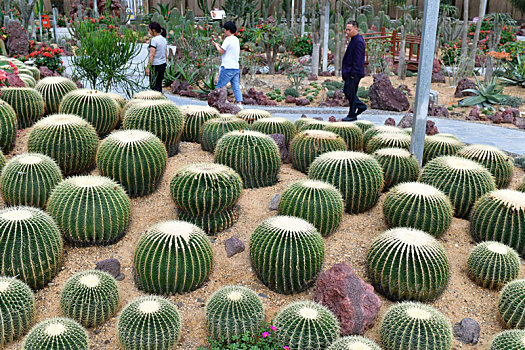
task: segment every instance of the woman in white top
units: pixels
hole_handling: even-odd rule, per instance
[[[146,75],[150,77],[150,89],[162,92],[162,84],[166,67],[167,45],[166,34],[166,30],[160,26],[160,24],[156,22],[151,22],[148,27],[148,34],[152,37],[149,44],[149,58],[146,70]]]

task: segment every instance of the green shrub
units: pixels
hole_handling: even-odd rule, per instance
[[[525,306],[523,302],[525,298],[525,279],[520,279],[518,280],[514,280],[506,284],[502,289],[499,295],[498,304],[498,309],[499,315],[502,321],[507,328],[516,328],[521,329],[525,328]]]
[[[359,120],[352,123],[353,124],[357,126],[362,130],[363,134],[370,129],[375,127],[375,125],[373,122],[366,120]]]
[[[29,329],[35,316],[35,299],[32,291],[26,284],[15,278],[9,277],[0,277],[0,346],[3,347],[16,340],[26,333]]]
[[[290,153],[293,167],[298,170],[306,174],[311,163],[321,154],[332,151],[343,151],[347,149],[347,147],[343,139],[338,135],[331,132],[319,130],[308,130],[301,132],[294,137],[290,145]]]
[[[33,327],[26,337],[23,344],[23,350],[52,350],[59,349],[90,350],[89,337],[88,332],[77,322],[69,318],[56,317],[44,320]]]
[[[236,116],[244,120],[250,125],[254,123],[257,120],[264,118],[269,118],[273,116],[271,113],[264,110],[258,109],[244,109],[237,113]]]
[[[284,96],[291,96],[297,98],[299,97],[299,93],[297,89],[292,87],[288,88],[286,88],[283,93]]]
[[[379,134],[371,138],[365,146],[366,153],[372,154],[376,151],[380,149],[387,148],[394,148],[403,149],[408,151],[410,150],[411,136],[404,133],[382,133],[384,134]]]
[[[285,118],[273,117],[256,120],[252,125],[252,130],[260,132],[268,135],[275,134],[281,134],[285,136],[286,145],[289,145],[296,132],[295,126],[292,122]]]
[[[14,148],[18,128],[18,124],[16,114],[13,108],[6,102],[0,99],[0,150],[7,154]]]
[[[182,106],[180,109],[184,118],[184,126],[182,134],[182,141],[193,142],[198,142],[201,128],[204,123],[209,120],[220,117],[220,113],[214,108],[206,106],[199,106],[189,105],[187,106]]]
[[[215,118],[209,120],[203,124],[200,130],[199,141],[203,150],[211,152],[214,152],[217,144],[220,138],[227,133],[232,131],[239,130],[244,130],[249,129],[248,123],[242,119],[235,117],[228,117],[223,114],[220,118]]]
[[[291,51],[292,54],[296,57],[301,57],[307,55],[312,55],[313,45],[311,34],[309,35],[299,36],[295,35],[294,45]]]
[[[2,93],[0,94],[0,98],[9,104],[15,112],[18,120],[18,124],[20,128],[26,128],[31,126],[44,115],[44,101],[41,94],[36,90],[32,88],[24,88],[8,87],[2,89]]]
[[[379,162],[383,170],[384,182],[384,191],[400,183],[413,181],[417,180],[419,173],[419,164],[417,158],[408,151],[409,150],[398,148],[381,148],[373,153],[374,158]]]
[[[333,343],[327,350],[381,350],[381,348],[373,341],[364,337],[360,336],[347,336],[342,338],[341,338]]]
[[[366,130],[363,135],[363,142],[365,149],[367,146],[369,141],[375,136],[381,134],[407,134],[405,130],[392,126],[384,125],[380,125],[378,126],[374,126]]]
[[[525,330],[508,330],[499,333],[494,336],[491,342],[490,346],[490,350],[525,350]]]
[[[76,84],[72,80],[62,77],[46,77],[38,82],[35,88],[42,96],[45,104],[45,113],[49,115],[50,114],[57,113],[59,109],[59,106],[63,97],[70,92],[77,89]]]
[[[323,130],[334,133],[340,136],[345,142],[347,146],[347,150],[354,151],[359,151],[363,149],[363,133],[361,129],[356,125],[352,123],[340,122],[342,123],[331,123],[324,126]]]
[[[431,136],[427,136],[424,143],[423,164],[425,164],[431,160],[438,157],[443,156],[453,156],[457,154],[465,145],[464,143],[454,138],[438,134]]]
[[[457,154],[457,156],[477,161],[488,169],[494,177],[498,188],[507,188],[510,182],[514,165],[511,157],[508,156],[496,147],[485,145],[469,145],[460,150]]]

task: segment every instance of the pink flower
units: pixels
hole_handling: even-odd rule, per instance
[[[290,350],[289,347],[290,346],[284,346],[284,350]]]
[[[263,334],[263,338],[265,338],[269,336],[269,333],[268,332],[264,332]]]
[[[276,331],[276,327],[275,326],[271,326],[270,328],[272,331]]]

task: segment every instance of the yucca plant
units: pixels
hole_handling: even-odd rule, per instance
[[[0,345],[2,348],[19,338],[29,330],[35,315],[35,299],[33,293],[27,284],[13,277],[0,277]]]
[[[15,111],[8,103],[0,99],[0,150],[7,154],[14,148],[18,127],[18,123]]]
[[[525,330],[520,330],[515,329],[501,332],[495,335],[492,340],[490,346],[490,350],[525,350]]]
[[[62,99],[66,94],[72,91],[78,89],[76,85],[72,80],[62,77],[47,77],[38,82],[35,88],[42,96],[45,104],[45,113],[50,114],[57,113]]]
[[[476,84],[476,89],[466,89],[462,92],[469,92],[474,94],[474,96],[469,96],[459,101],[458,105],[463,107],[472,106],[476,105],[481,108],[486,107],[484,108],[493,109],[492,105],[498,105],[503,103],[508,96],[503,94],[503,86],[498,85],[493,79],[490,81],[481,83],[475,74]]]
[[[523,302],[525,298],[525,279],[520,279],[518,280],[514,280],[504,285],[504,286],[500,292],[498,302],[498,311],[503,324],[508,328],[512,328],[525,329],[525,306]]]
[[[211,119],[205,122],[200,129],[199,140],[202,149],[213,153],[220,138],[229,132],[237,130],[244,130],[249,129],[248,123],[244,120],[234,116],[230,117],[221,114],[220,118]]]
[[[0,98],[9,104],[14,110],[18,120],[18,124],[20,128],[28,128],[44,115],[44,101],[41,94],[36,90],[32,88],[21,88],[9,87],[7,88],[3,88]]]
[[[381,148],[373,153],[374,158],[377,160],[383,169],[384,183],[383,192],[398,184],[405,182],[416,181],[419,174],[419,164],[415,156],[405,149],[397,148]]]

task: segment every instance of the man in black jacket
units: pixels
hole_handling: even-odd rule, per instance
[[[344,86],[344,93],[350,104],[350,108],[347,116],[341,120],[346,121],[353,121],[357,120],[357,116],[366,110],[367,106],[358,98],[357,93],[360,80],[364,77],[365,45],[363,37],[358,34],[358,25],[356,21],[351,21],[346,26],[346,34],[351,38],[342,61],[342,76],[345,83]]]

